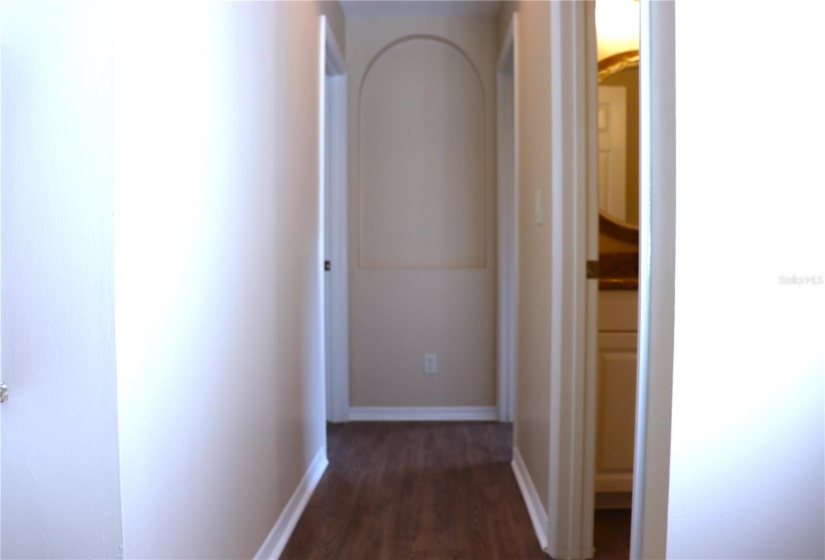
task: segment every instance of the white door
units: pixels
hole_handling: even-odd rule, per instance
[[[618,86],[598,86],[598,156],[599,197],[600,207],[613,217],[626,222],[626,140],[627,136],[626,113],[626,88]]]
[[[3,384],[2,351],[2,342],[0,339],[0,504],[2,504],[2,408],[2,404],[6,399],[6,388]],[[3,14],[2,7],[0,4],[0,107],[2,107],[2,15]],[[0,201],[2,201],[2,134],[0,134]],[[0,506],[0,557],[2,557],[2,509]],[[2,110],[0,110],[0,131],[2,131]],[[2,284],[2,267],[0,267],[0,287]],[[2,312],[0,308],[0,325],[2,325]],[[2,262],[2,251],[0,250],[0,262]],[[2,239],[0,239],[0,248],[2,247]],[[2,209],[0,206],[0,215],[2,215]]]
[[[6,387],[2,383],[2,379],[0,376],[0,400],[5,400],[5,391]],[[2,408],[0,405],[0,450],[2,450]],[[0,555],[2,554],[2,528],[0,525]],[[1,470],[2,464],[2,455],[0,452],[0,468]],[[0,505],[2,502],[2,496],[0,493]],[[0,514],[0,524],[2,523],[2,517]],[[2,474],[0,469],[0,479],[2,478]],[[2,484],[0,481],[0,491],[2,488]],[[0,368],[0,375],[2,371],[2,368]]]
[[[321,112],[323,116],[321,136],[322,170],[324,174],[322,223],[323,227],[324,258],[332,267],[324,273],[327,410],[327,420],[333,422],[347,422],[349,415],[349,342],[347,228],[347,102],[346,98],[347,82],[344,59],[334,34],[325,17],[321,16]]]

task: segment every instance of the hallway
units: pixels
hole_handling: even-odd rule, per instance
[[[436,422],[432,423],[364,423],[330,424],[328,428],[329,467],[306,508],[282,556],[282,560],[440,558],[463,559],[499,558],[508,559],[547,559],[541,551],[509,463],[512,458],[512,424]],[[597,558],[621,558],[623,543],[618,535],[629,534],[629,513],[613,512],[603,520],[597,513],[596,531]]]

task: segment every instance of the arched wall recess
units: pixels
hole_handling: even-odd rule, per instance
[[[391,42],[378,52],[368,64],[359,87],[358,110],[358,134],[359,174],[357,183],[359,212],[358,236],[359,264],[362,268],[484,268],[487,264],[486,199],[487,194],[485,92],[479,71],[468,55],[454,43],[435,35],[411,35]]]
[[[348,22],[350,200],[350,420],[492,420],[496,418],[496,302],[495,81],[497,26],[492,18],[355,18]],[[427,374],[426,355],[436,355],[435,373]]]

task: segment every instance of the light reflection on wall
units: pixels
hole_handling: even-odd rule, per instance
[[[614,54],[631,50],[639,50],[639,0],[597,0],[596,5],[597,51],[598,59],[601,60]]]

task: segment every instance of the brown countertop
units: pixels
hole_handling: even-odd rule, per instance
[[[601,253],[599,257],[599,290],[638,290],[638,252],[616,252],[614,253]]]
[[[599,290],[638,290],[638,278],[599,278]]]

